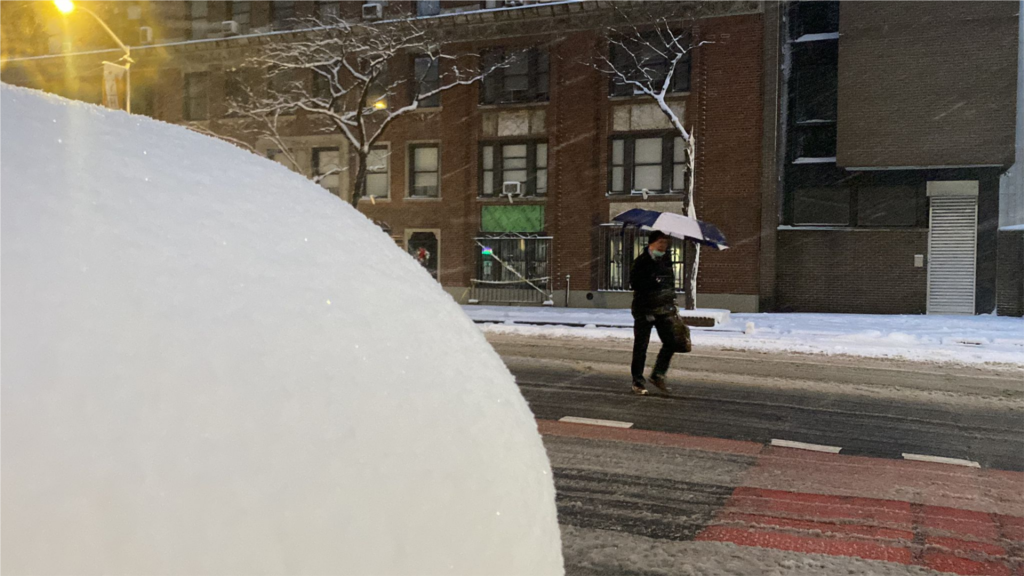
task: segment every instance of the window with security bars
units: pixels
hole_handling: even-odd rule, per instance
[[[654,135],[639,135],[617,136],[611,139],[609,170],[609,194],[641,194],[646,190],[649,194],[670,193],[685,193],[689,184],[686,142],[682,138],[671,134],[656,134]]]
[[[600,282],[600,289],[608,291],[628,291],[632,290],[629,276],[633,261],[647,249],[647,241],[650,231],[638,229],[634,227],[624,227],[618,224],[607,224],[600,227],[603,266]],[[675,288],[678,293],[684,291],[686,278],[686,261],[688,242],[672,237],[669,251],[675,279]]]
[[[529,197],[543,196],[547,193],[548,183],[548,147],[546,142],[540,141],[514,142],[486,143],[481,146],[479,196],[484,197],[497,197],[503,193],[503,182],[520,182],[520,195]]]
[[[486,285],[535,290],[530,284],[545,291],[550,281],[549,274],[551,239],[547,237],[536,237],[513,235],[495,235],[477,238],[478,248],[477,271],[477,280]]]

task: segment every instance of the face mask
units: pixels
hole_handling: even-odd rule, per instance
[[[651,251],[653,256],[656,258],[661,258],[665,253],[664,251],[660,251],[652,249]]]

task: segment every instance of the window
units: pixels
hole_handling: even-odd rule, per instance
[[[679,52],[679,48],[666,46],[658,34],[647,34],[642,41],[625,41],[624,45],[614,44],[610,45],[610,58],[615,69],[623,72],[628,79],[644,83],[649,88],[656,92],[660,91],[670,67],[670,59]],[[691,53],[687,51],[676,65],[669,88],[670,93],[686,92],[690,90],[691,60]],[[612,77],[610,92],[612,96],[629,96],[642,93],[639,88]],[[688,44],[682,47],[688,48]]]
[[[190,39],[205,39],[207,36],[208,1],[189,1],[190,27]]]
[[[153,84],[152,79],[138,78],[132,89],[131,100],[132,112],[135,114],[154,117],[155,113],[155,108]]]
[[[208,119],[207,73],[203,72],[197,73],[189,73],[184,75],[184,103],[183,116],[185,120],[194,121]]]
[[[792,106],[795,122],[810,122],[837,119],[838,53],[838,42],[809,42],[793,45]]]
[[[837,32],[839,28],[839,21],[840,9],[838,0],[830,1],[798,2],[792,3],[789,8],[790,12],[789,17],[791,37],[795,39],[807,34],[817,34],[831,32]]]
[[[372,147],[371,151],[367,157],[367,164],[366,168],[367,172],[366,195],[378,198],[388,198],[390,186],[389,167],[389,161],[390,153],[388,145],[377,145]]]
[[[313,83],[312,81],[312,96],[317,99],[329,100],[332,98],[331,81],[325,74],[330,72],[320,72],[325,69],[319,68],[312,70]]]
[[[266,94],[275,98],[280,98],[284,104],[291,104],[300,98],[304,98],[306,94],[306,88],[302,85],[300,71],[283,68],[275,68],[263,71],[266,76],[265,89]],[[297,112],[297,107],[289,105],[281,108],[282,114],[293,114]]]
[[[416,4],[417,16],[421,17],[438,15],[441,10],[440,0],[417,0]]]
[[[547,174],[548,148],[546,142],[518,142],[514,143],[486,143],[481,148],[481,168],[480,197],[494,197],[502,195],[502,183],[507,182],[517,182],[521,184],[520,191],[523,196],[544,196],[547,192],[548,172]]]
[[[342,168],[340,160],[340,153],[338,148],[334,147],[326,147],[324,148],[313,148],[312,155],[313,173],[318,179],[319,184],[336,196],[340,194],[340,173]]]
[[[607,224],[600,227],[604,264],[600,281],[600,290],[631,290],[630,272],[633,261],[647,248],[647,239],[650,232],[630,227],[623,228],[620,224]],[[686,271],[687,242],[672,237],[669,251],[674,274],[674,287],[677,292],[685,291]]]
[[[437,60],[429,56],[417,56],[414,61],[414,71],[418,88],[417,95],[422,95],[438,89],[440,85],[439,78],[439,64]],[[420,106],[425,107],[436,107],[440,106],[440,93],[436,93],[431,96],[420,99]]]
[[[294,1],[273,1],[271,4],[271,18],[274,30],[287,30],[292,28],[295,23],[296,9]]]
[[[271,148],[266,150],[266,157],[271,160],[276,162],[290,169],[292,168],[292,166],[286,155],[279,149]]]
[[[836,158],[837,133],[835,123],[826,125],[798,126],[792,130],[793,159],[804,158]]]
[[[417,198],[439,198],[439,147],[435,144],[410,146],[410,158],[409,183],[410,197]]]
[[[533,48],[526,50],[507,54],[508,67],[496,69],[484,79],[481,91],[481,100],[483,104],[517,103],[524,102],[547,101],[549,90],[549,72],[548,55],[545,50]],[[484,53],[483,62],[485,70],[501,62],[507,57],[502,50],[492,50]]]
[[[247,70],[239,68],[239,69],[230,70],[226,73],[225,78],[226,115],[231,116],[237,116],[237,113],[232,112],[232,108],[246,108],[250,103],[251,97],[248,87],[248,82],[250,75]]]
[[[251,17],[251,1],[234,1],[230,2],[231,10],[231,15],[230,19],[238,24],[239,29],[239,33],[244,34],[248,33],[250,29]]]
[[[784,207],[784,224],[797,226],[863,227],[913,228],[928,228],[928,203],[923,180],[916,176],[903,174],[869,173],[852,174],[832,165],[798,165],[792,173],[792,189],[786,192]]]
[[[435,280],[438,278],[438,269],[439,241],[437,233],[433,231],[412,231],[409,235],[407,241],[407,249],[416,261],[422,265]]]
[[[316,11],[317,17],[325,24],[335,23],[341,19],[341,5],[340,1],[318,1]]]
[[[809,187],[797,189],[793,192],[793,223],[797,225],[820,225],[845,226],[850,224],[850,202],[851,194],[849,188],[835,187],[825,187],[817,188]]]
[[[609,194],[640,194],[646,189],[649,193],[682,193],[688,188],[688,169],[686,144],[682,138],[670,135],[630,136],[612,138],[610,155]]]
[[[856,189],[857,209],[857,225],[865,227],[909,227],[916,226],[918,222],[918,201],[919,195],[914,186],[863,186]]]

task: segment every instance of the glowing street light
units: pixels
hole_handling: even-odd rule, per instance
[[[373,104],[373,108],[376,110],[383,110],[387,108],[387,103],[385,99],[380,99]]]
[[[130,55],[130,48],[123,43],[97,14],[85,7],[81,7],[81,10],[91,15],[111,37],[124,52],[124,54],[120,60],[124,62],[124,65],[105,62],[103,63],[123,69],[126,73],[126,112],[131,113],[131,94],[130,65],[135,62]],[[62,14],[68,15],[75,11],[76,5],[70,0],[54,0],[54,4]]]

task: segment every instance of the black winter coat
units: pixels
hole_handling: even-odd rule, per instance
[[[653,259],[649,249],[645,248],[640,256],[635,259],[632,265],[630,278],[634,294],[632,305],[633,316],[650,315],[656,316],[674,313],[676,307],[675,300],[676,296],[674,274],[669,253],[658,259]]]

